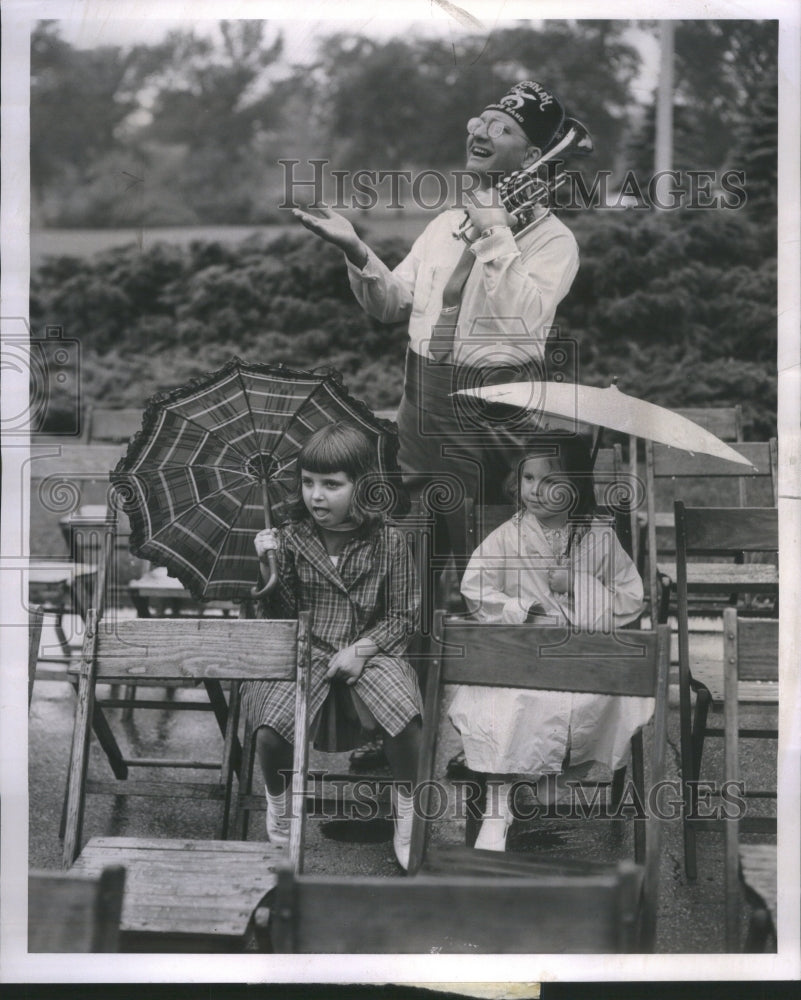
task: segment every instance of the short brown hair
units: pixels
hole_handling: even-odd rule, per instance
[[[302,497],[301,480],[301,470],[320,474],[343,472],[356,484],[349,514],[355,523],[367,529],[384,523],[384,513],[372,508],[367,502],[366,491],[363,487],[363,481],[377,476],[379,472],[376,445],[358,428],[343,421],[338,421],[318,429],[306,441],[298,454],[296,466],[297,483],[295,499],[292,506],[292,516],[295,521],[309,516]]]

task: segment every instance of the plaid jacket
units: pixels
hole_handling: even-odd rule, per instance
[[[305,520],[276,528],[278,584],[267,610],[273,616],[295,617],[300,611],[311,611],[313,660],[328,659],[334,653],[361,638],[373,640],[382,652],[394,656],[403,655],[419,623],[420,591],[415,564],[402,533],[392,526],[379,527],[349,540],[334,567],[312,521]]]

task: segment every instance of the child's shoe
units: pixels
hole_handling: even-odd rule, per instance
[[[506,783],[498,784],[492,783],[487,786],[487,803],[482,824],[474,845],[475,849],[495,851],[501,852],[505,851],[507,834],[513,818],[509,800],[509,794],[512,786]]]
[[[290,817],[289,804],[291,800],[291,789],[287,788],[284,792],[278,795],[272,795],[265,786],[267,803],[266,822],[266,828],[269,841],[278,846],[285,846],[289,843],[290,823]]]
[[[393,790],[393,800],[395,817],[394,822],[395,827],[393,841],[393,846],[396,858],[399,864],[404,870],[408,870],[412,827],[414,811],[414,801],[413,796],[407,794],[401,789],[396,786]]]

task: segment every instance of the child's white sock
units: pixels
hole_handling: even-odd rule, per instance
[[[513,818],[509,798],[512,785],[508,783],[502,783],[492,782],[487,785],[487,801],[483,821],[474,845],[476,849],[495,851],[505,851],[507,834]]]
[[[266,823],[267,834],[271,843],[281,846],[289,843],[290,815],[289,804],[291,800],[291,790],[288,786],[283,793],[276,795],[271,794],[265,785],[265,790],[267,802]]]
[[[395,817],[394,821],[395,827],[393,841],[394,852],[398,862],[403,869],[407,871],[409,863],[411,835],[414,810],[414,798],[395,785],[393,791],[393,801]]]

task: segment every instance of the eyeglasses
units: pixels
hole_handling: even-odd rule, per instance
[[[474,117],[469,120],[466,127],[468,134],[473,135],[481,128],[485,128],[488,136],[494,140],[505,134],[510,134],[511,130],[508,126],[499,120],[495,119],[488,122],[478,117]]]

